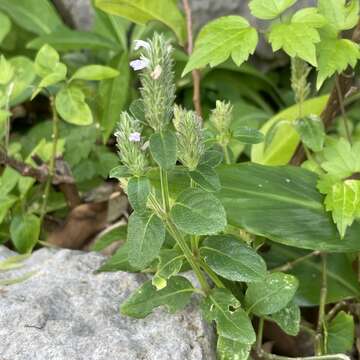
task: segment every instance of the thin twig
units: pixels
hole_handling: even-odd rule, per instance
[[[278,267],[274,268],[269,271],[274,272],[284,272],[292,270],[296,265],[306,260],[315,256],[319,256],[320,254],[320,252],[319,251],[315,251],[310,253],[296,259],[292,261]]]
[[[196,113],[202,118],[201,95],[201,78],[199,70],[192,70],[193,86],[193,102],[195,109]],[[190,5],[188,0],[183,0],[183,5],[185,13],[187,25],[187,52],[190,57],[193,51],[193,43],[192,14]]]
[[[334,306],[327,314],[325,319],[326,319],[327,322],[331,321],[336,315],[338,312],[340,310],[348,306],[347,302],[345,301],[341,301],[334,305]]]

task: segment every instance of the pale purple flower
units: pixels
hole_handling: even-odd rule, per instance
[[[134,43],[135,43],[134,48],[134,50],[137,50],[141,48],[145,48],[146,50],[150,50],[150,44],[148,42],[141,40],[135,40]]]
[[[138,132],[134,132],[129,135],[129,140],[132,142],[140,142],[141,140],[141,134]]]
[[[150,63],[150,62],[147,58],[143,57],[140,57],[142,58],[130,62],[130,65],[133,69],[135,71],[141,70],[145,68],[149,67]]]
[[[160,76],[162,72],[162,69],[160,65],[157,65],[154,70],[150,75],[154,80],[157,80]]]

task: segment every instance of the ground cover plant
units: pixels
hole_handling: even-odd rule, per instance
[[[250,0],[248,6],[253,17],[263,21],[258,29],[240,15],[223,16],[204,25],[193,40],[191,13],[188,1],[94,0],[95,24],[91,31],[84,32],[68,28],[48,1],[27,2],[0,0],[2,24],[0,71],[1,96],[0,123],[2,173],[0,179],[0,240],[23,255],[0,265],[0,270],[9,270],[38,246],[83,247],[54,241],[51,220],[65,218],[67,232],[77,210],[101,212],[110,197],[96,201],[88,192],[106,183],[126,193],[131,210],[126,222],[116,223],[98,237],[91,248],[99,252],[119,239],[124,241],[98,271],[146,272],[150,278],[120,306],[121,315],[144,318],[160,305],[172,312],[180,311],[194,298],[205,320],[214,325],[217,336],[217,354],[223,360],[258,358],[280,360],[294,357],[312,359],[345,359],[358,357],[360,346],[358,340],[360,312],[360,137],[357,64],[360,54],[359,1],[318,0],[317,6],[293,10],[297,0]],[[257,69],[255,53],[260,37],[264,37],[276,57],[280,50],[289,63],[263,73]],[[46,120],[18,126],[15,112],[44,104],[40,113]],[[92,237],[106,226],[103,218],[88,236]]]

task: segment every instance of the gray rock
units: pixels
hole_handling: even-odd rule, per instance
[[[37,251],[26,261],[24,268],[0,273],[0,279],[13,278],[32,271],[38,271],[31,278],[23,282],[6,287],[0,288],[0,360],[7,360],[202,360],[215,360],[214,337],[212,329],[204,323],[194,303],[196,299],[185,310],[174,315],[166,313],[161,307],[145,319],[140,320],[124,317],[119,314],[119,304],[147,278],[143,275],[120,273],[105,273],[94,275],[93,273],[105,259],[96,253],[86,253],[68,250],[58,250],[42,249]],[[14,254],[0,245],[0,260]]]

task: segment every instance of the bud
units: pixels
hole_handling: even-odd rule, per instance
[[[205,151],[203,130],[201,126],[201,119],[195,112],[186,110],[180,107],[175,105],[174,112],[174,126],[176,130],[177,140],[178,156],[183,165],[187,167],[191,171],[195,170],[201,158]]]
[[[173,105],[175,97],[175,89],[172,53],[172,48],[168,41],[166,41],[162,35],[155,34],[151,40],[145,41],[135,40],[135,49],[139,49],[141,53],[140,60],[136,60],[131,64],[135,70],[141,70],[140,78],[142,86],[140,90],[143,99],[145,115],[146,120],[148,124],[154,131],[159,132],[165,128],[169,123],[171,119],[173,111]]]
[[[141,137],[141,127],[139,121],[130,116],[127,112],[122,112],[118,123],[117,130],[115,134],[117,142],[118,153],[122,163],[128,168],[131,174],[138,176],[143,175],[146,169],[146,157],[143,148],[144,143]]]
[[[211,124],[214,126],[218,133],[217,137],[220,144],[224,146],[228,145],[231,138],[230,127],[232,122],[233,116],[233,109],[232,104],[217,100],[216,103],[216,108],[212,112],[210,119]]]
[[[296,103],[301,103],[306,100],[310,93],[310,85],[307,80],[309,74],[312,68],[304,61],[298,58],[292,58],[291,63],[291,86],[295,95],[295,99]]]

